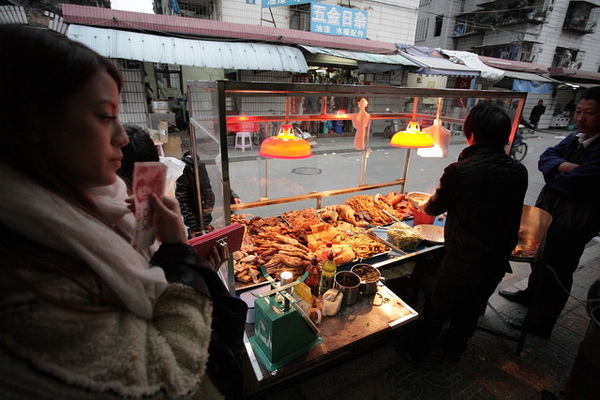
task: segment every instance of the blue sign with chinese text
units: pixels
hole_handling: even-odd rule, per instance
[[[262,7],[265,8],[269,7],[286,6],[296,5],[303,4],[311,3],[315,1],[322,1],[320,0],[262,0]]]
[[[325,4],[311,4],[311,32],[321,33],[338,36],[344,36],[365,39],[367,38],[367,12],[360,10]]]

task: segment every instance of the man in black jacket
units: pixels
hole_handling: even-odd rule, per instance
[[[186,165],[182,174],[178,179],[176,183],[176,197],[179,202],[185,225],[188,227],[190,238],[196,236],[202,233],[202,227],[200,221],[200,213],[197,194],[193,159],[189,151],[184,154],[182,160]],[[200,183],[200,193],[202,204],[202,219],[205,230],[210,230],[209,225],[212,220],[212,212],[215,202],[215,197],[205,163],[198,158],[197,162],[199,170],[198,172]],[[231,204],[243,202],[232,189],[230,199]]]
[[[407,358],[416,363],[423,363],[441,332],[441,347],[446,355],[458,359],[467,346],[467,342],[476,330],[478,319],[489,298],[506,273],[511,271],[509,258],[517,243],[523,202],[527,188],[528,180],[526,168],[506,154],[505,148],[511,131],[511,120],[503,110],[495,105],[480,103],[471,110],[464,123],[464,133],[469,146],[462,151],[457,162],[451,164],[445,169],[435,193],[421,209],[429,215],[438,215],[447,212],[445,228],[445,255],[422,314],[416,322],[414,340],[408,344]],[[449,328],[442,333],[443,324],[449,319]]]

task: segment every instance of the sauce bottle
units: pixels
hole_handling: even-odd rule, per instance
[[[328,258],[328,255],[329,251],[333,251],[333,244],[331,241],[327,241],[326,244],[326,249],[323,250],[321,254],[321,262],[325,262]]]
[[[337,266],[334,260],[334,254],[332,250],[329,250],[327,260],[323,263],[319,288],[319,292],[322,294],[326,292],[329,289],[333,287],[334,282],[334,278],[337,271]]]
[[[306,271],[308,272],[308,276],[304,283],[311,288],[311,294],[318,297],[319,293],[320,280],[321,276],[321,269],[318,263],[317,255],[314,255],[309,266],[307,267]]]

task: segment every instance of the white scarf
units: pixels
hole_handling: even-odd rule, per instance
[[[79,208],[72,205],[63,198],[41,187],[6,165],[0,164],[0,221],[15,232],[39,244],[80,259],[92,268],[108,285],[124,303],[129,310],[140,317],[148,319],[152,318],[154,302],[165,289],[167,284],[163,269],[151,266],[146,258],[138,252],[120,235],[113,228],[129,236],[134,230],[134,220],[125,203],[126,189],[124,182],[119,179],[112,185],[95,189],[90,192],[102,214],[109,222],[114,224],[112,228]]]

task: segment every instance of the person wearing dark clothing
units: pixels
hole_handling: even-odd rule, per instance
[[[188,227],[191,237],[196,236],[202,231],[199,212],[197,191],[195,181],[194,165],[191,153],[189,151],[184,154],[182,160],[186,165],[182,175],[177,179],[175,195],[180,204],[181,212],[184,218],[184,223]],[[215,197],[205,163],[198,158],[197,163],[199,168],[200,192],[202,204],[202,219],[205,231],[212,221],[212,210],[215,204]],[[241,203],[241,198],[231,189],[230,204]]]
[[[134,166],[135,162],[159,161],[159,155],[156,146],[147,131],[136,125],[128,124],[124,124],[123,127],[129,139],[129,143],[122,147],[123,158],[121,162],[121,168],[117,170],[117,174],[124,180],[130,193],[132,192]]]
[[[554,326],[569,297],[575,271],[586,244],[600,232],[600,185],[600,139],[600,85],[589,89],[584,93],[577,106],[575,117],[578,129],[556,145],[547,149],[541,156],[538,164],[539,170],[543,173],[546,184],[543,188],[535,205],[549,212],[553,219],[546,236],[546,241],[539,261],[533,264],[527,289],[515,292],[501,291],[502,296],[512,301],[528,306],[526,318],[510,319],[506,321],[514,328],[542,336],[550,336]]]
[[[573,99],[566,104],[564,110],[566,114],[567,112],[567,116],[572,116],[576,108],[575,100]]]
[[[405,354],[412,362],[423,363],[442,332],[440,346],[449,357],[458,358],[467,347],[467,342],[475,331],[479,317],[485,308],[488,299],[506,272],[510,272],[509,256],[517,243],[522,207],[528,181],[526,168],[506,154],[505,147],[511,131],[511,120],[503,110],[495,105],[480,103],[471,110],[464,123],[464,132],[469,146],[462,151],[457,162],[451,164],[445,169],[435,193],[421,209],[429,215],[439,215],[447,211],[445,230],[445,253],[441,268],[436,277],[422,313],[415,325],[414,336]],[[443,324],[449,319],[449,328],[442,333]]]
[[[533,108],[530,115],[530,122],[533,127],[534,130],[538,128],[538,124],[541,117],[545,112],[546,108],[543,103],[543,100],[539,100],[537,105],[533,107]]]

